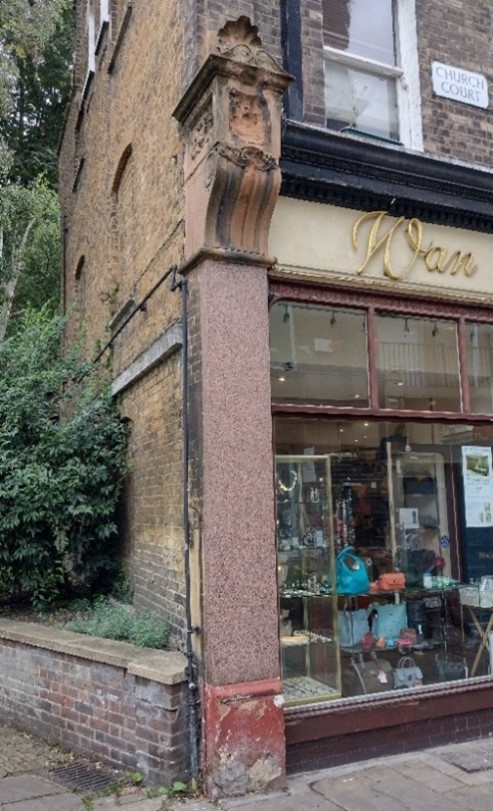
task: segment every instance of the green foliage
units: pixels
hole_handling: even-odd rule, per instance
[[[57,147],[62,127],[65,109],[70,93],[74,35],[74,4],[69,0],[1,0],[0,5],[0,342],[16,317],[26,306],[38,307],[48,301],[54,306],[58,306],[59,296],[61,241],[58,203],[55,192],[57,181]]]
[[[86,811],[94,811],[94,800],[92,796],[88,794],[81,797],[81,801],[85,810]]]
[[[95,584],[116,570],[114,544],[117,534],[115,512],[125,470],[124,456],[127,439],[127,431],[108,389],[100,382],[98,370],[82,356],[80,348],[74,345],[60,355],[64,322],[44,309],[38,312],[26,312],[18,331],[0,345],[0,533],[0,590],[7,592],[30,592],[35,606],[50,603],[59,596],[70,582]]]
[[[169,638],[169,627],[167,623],[149,611],[135,611],[124,605],[104,598],[96,601],[91,611],[83,613],[67,623],[64,627],[68,630],[104,638],[130,642],[140,647],[161,649],[167,646]]]
[[[2,249],[0,253],[0,283],[6,296],[10,285],[9,295],[13,296],[15,303],[13,315],[4,307],[0,309],[0,339],[4,334],[9,323],[10,330],[15,329],[20,315],[27,307],[40,308],[47,302],[53,311],[58,308],[61,251],[59,219],[60,215],[57,194],[42,177],[30,189],[18,185],[10,185],[0,191],[0,231],[3,237]]]
[[[111,593],[114,598],[118,601],[125,604],[131,604],[133,600],[133,588],[128,578],[124,569],[120,566],[115,576],[112,586]]]
[[[28,184],[40,173],[45,174],[53,185],[56,178],[56,149],[66,103],[70,90],[70,72],[73,48],[73,4],[68,0],[3,0],[0,4],[0,141],[3,145],[3,161],[0,165],[0,171],[8,172],[11,180]],[[7,148],[11,154],[7,162]]]
[[[142,772],[135,772],[131,774],[131,776],[132,782],[136,785],[141,785],[144,780],[144,776]]]
[[[174,781],[171,786],[152,788],[146,789],[146,797],[149,799],[153,799],[161,796],[170,797],[182,795],[189,792],[189,786],[181,781]]]

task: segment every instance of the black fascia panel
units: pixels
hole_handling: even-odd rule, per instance
[[[288,120],[284,124],[281,153],[282,195],[363,210],[385,210],[393,216],[417,217],[423,221],[489,233],[493,232],[493,172],[386,145],[366,141]]]

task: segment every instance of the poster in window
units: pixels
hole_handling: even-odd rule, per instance
[[[490,447],[472,446],[462,446],[462,463],[464,487],[464,497],[466,508],[466,527],[484,527],[493,526],[493,481],[492,452]]]

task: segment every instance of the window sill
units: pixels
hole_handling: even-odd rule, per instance
[[[402,141],[392,138],[383,136],[348,125],[341,128],[338,132],[365,139],[369,139],[381,143],[403,147],[404,145]]]

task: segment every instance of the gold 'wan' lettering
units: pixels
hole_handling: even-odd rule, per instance
[[[473,252],[468,253],[458,250],[451,252],[445,248],[431,244],[427,247],[423,247],[423,224],[419,219],[413,218],[407,221],[402,216],[396,219],[386,230],[382,224],[387,214],[386,210],[364,213],[353,225],[352,234],[352,244],[355,251],[359,250],[358,234],[363,223],[370,222],[370,227],[366,241],[364,258],[356,272],[361,275],[366,269],[374,256],[383,250],[383,274],[393,280],[399,280],[408,275],[415,265],[416,261],[421,258],[427,271],[433,273],[457,275],[461,270],[468,279],[478,270]],[[396,237],[401,232],[411,254],[398,269],[393,264],[391,252]]]

